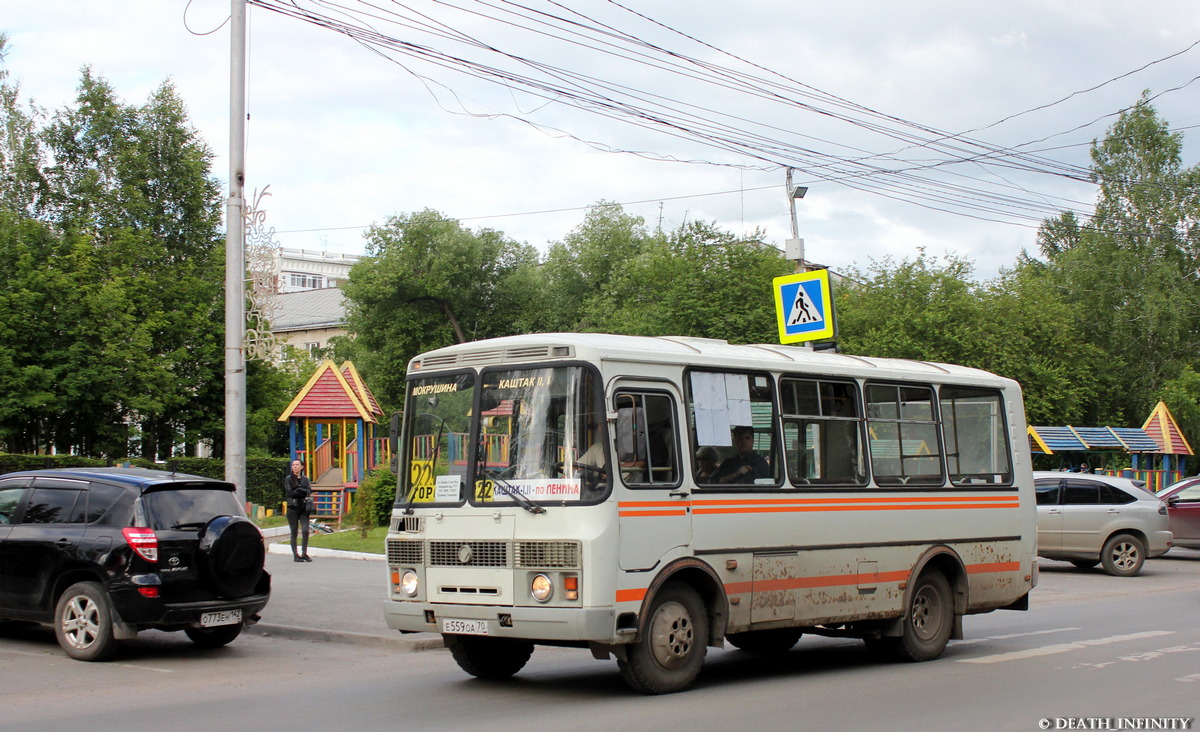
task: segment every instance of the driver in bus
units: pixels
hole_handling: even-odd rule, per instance
[[[760,478],[768,479],[772,477],[771,469],[765,458],[754,451],[754,435],[753,428],[749,426],[737,426],[732,429],[732,441],[738,452],[735,456],[725,459],[721,464],[716,474],[717,482],[726,484],[733,483],[751,484]]]

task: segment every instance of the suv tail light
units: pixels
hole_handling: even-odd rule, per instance
[[[157,562],[158,548],[157,537],[152,529],[147,528],[127,527],[122,529],[122,534],[129,545],[137,555],[150,562]]]

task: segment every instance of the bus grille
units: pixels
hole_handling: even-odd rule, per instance
[[[387,557],[389,564],[419,564],[423,563],[424,547],[424,542],[420,540],[408,540],[388,539],[387,544]]]
[[[393,520],[393,525],[392,530],[396,532],[415,533],[420,533],[422,530],[422,517],[414,516],[403,516]]]
[[[502,567],[508,566],[508,543],[503,541],[474,541],[470,542],[452,541],[431,541],[430,546],[430,566],[469,566]]]
[[[515,562],[517,568],[557,568],[561,569],[580,568],[580,546],[578,542],[564,541],[518,541],[515,547]]]

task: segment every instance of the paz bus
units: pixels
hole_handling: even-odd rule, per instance
[[[947,364],[856,356],[785,345],[735,345],[713,339],[564,333],[513,336],[456,345],[420,354],[409,363],[396,500],[386,541],[390,585],[384,613],[388,627],[401,632],[439,632],[461,669],[479,678],[508,678],[525,666],[537,644],[589,648],[596,659],[615,658],[625,682],[643,693],[679,692],[696,681],[708,648],[730,645],[749,653],[781,653],[806,634],[859,638],[878,655],[922,662],[940,656],[950,639],[962,637],[962,616],[1000,609],[1024,610],[1037,579],[1035,502],[1021,391],[1016,382],[980,370]]]

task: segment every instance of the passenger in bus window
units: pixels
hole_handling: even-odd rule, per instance
[[[703,446],[696,453],[696,462],[697,466],[696,475],[696,482],[714,482],[716,479],[716,474],[719,464],[719,457],[716,449],[710,446]]]
[[[749,426],[735,426],[732,431],[733,441],[737,454],[723,461],[717,472],[717,481],[721,483],[744,483],[749,484],[760,478],[772,478],[771,468],[764,457],[754,452],[754,435],[753,428]]]

